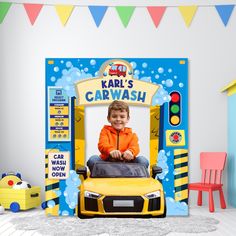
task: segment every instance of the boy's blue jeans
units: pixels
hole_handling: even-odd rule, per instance
[[[87,162],[87,166],[88,166],[90,171],[92,170],[95,163],[98,162],[105,162],[105,161],[101,159],[98,155],[94,155],[92,156],[91,156]],[[137,156],[133,161],[130,162],[135,163],[137,163],[144,164],[147,169],[149,165],[149,162],[145,157],[141,156]]]

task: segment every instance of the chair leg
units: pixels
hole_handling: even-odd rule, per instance
[[[219,191],[220,197],[220,204],[222,209],[225,209],[226,207],[226,205],[223,192],[222,187]]]
[[[198,199],[197,204],[198,206],[202,206],[202,191],[198,191]]]
[[[211,190],[209,190],[209,210],[210,212],[214,212],[214,204],[213,195],[213,191]]]

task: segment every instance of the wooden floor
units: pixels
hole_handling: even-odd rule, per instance
[[[209,213],[208,208],[204,207],[193,207],[191,208],[190,209],[190,215],[200,215],[212,217],[219,220],[220,222],[221,223],[217,225],[217,231],[206,233],[193,234],[175,233],[171,233],[167,235],[170,236],[190,236],[188,235],[195,236],[193,235],[202,236],[235,236],[236,234],[236,208],[232,209],[227,209],[223,210],[217,207],[215,213]],[[14,216],[15,218],[15,214],[8,211],[7,211],[2,215],[0,215],[0,236],[38,236],[42,235],[34,231],[29,231],[15,230],[13,226],[10,222],[10,221]],[[19,214],[23,214],[28,216],[32,216],[36,215],[39,210],[37,209],[33,209],[35,210],[27,211],[28,212],[16,213]]]

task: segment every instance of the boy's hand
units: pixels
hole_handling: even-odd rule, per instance
[[[114,159],[122,160],[121,154],[122,155],[120,151],[118,150],[114,150],[110,152],[110,156]]]
[[[124,157],[122,158],[128,161],[135,159],[134,158],[134,157],[131,151],[130,150],[126,150],[123,154],[122,156]]]

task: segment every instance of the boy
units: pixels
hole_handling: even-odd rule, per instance
[[[108,109],[108,114],[107,119],[111,126],[105,125],[101,131],[99,139],[98,148],[101,154],[100,156],[96,155],[89,158],[87,164],[90,170],[91,171],[95,162],[102,161],[108,161],[115,162],[113,161],[123,162],[127,162],[142,163],[148,168],[149,163],[147,159],[141,156],[137,156],[139,152],[138,138],[136,134],[132,132],[132,129],[125,127],[128,122],[130,117],[129,114],[129,109],[128,105],[124,102],[120,101],[113,101],[110,105]]]

